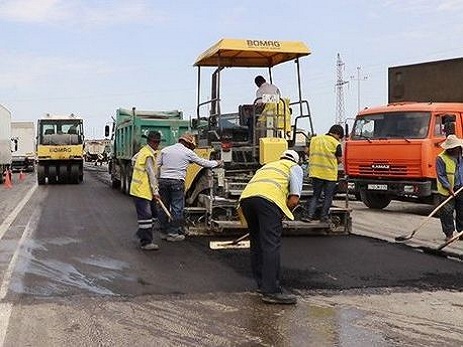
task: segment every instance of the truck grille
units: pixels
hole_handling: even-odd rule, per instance
[[[407,166],[403,165],[391,165],[387,168],[383,168],[381,167],[375,168],[371,166],[373,165],[359,165],[359,174],[362,175],[371,175],[375,176],[379,175],[386,176],[402,175],[407,175]]]
[[[351,176],[359,176],[382,177],[422,177],[421,166],[419,162],[409,163],[397,163],[393,164],[381,163],[368,163],[365,162],[361,163],[349,163],[349,170],[348,174]]]

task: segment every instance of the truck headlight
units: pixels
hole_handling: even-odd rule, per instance
[[[407,193],[414,193],[415,191],[415,187],[412,185],[405,185],[404,188],[404,192]]]

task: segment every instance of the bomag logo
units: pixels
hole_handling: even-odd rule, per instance
[[[72,150],[71,148],[63,147],[61,148],[50,148],[50,150],[49,151],[53,153],[71,152]]]
[[[248,47],[253,48],[280,48],[281,46],[279,41],[265,40],[246,40]]]

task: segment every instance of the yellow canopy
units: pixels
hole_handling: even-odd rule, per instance
[[[233,39],[222,39],[199,56],[193,66],[208,66],[213,67],[217,66],[230,67],[272,67],[287,61],[293,60],[299,57],[306,56],[311,53],[308,47],[303,42],[297,41],[258,40]]]

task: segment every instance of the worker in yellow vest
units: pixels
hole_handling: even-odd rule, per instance
[[[326,223],[329,222],[329,211],[335,191],[338,178],[338,166],[342,160],[342,149],[340,141],[344,138],[344,128],[340,125],[336,124],[332,126],[327,134],[314,136],[310,139],[309,156],[309,176],[312,182],[313,192],[313,197],[306,202],[305,213],[301,219],[306,222],[310,222],[314,219],[317,206],[323,195],[323,201],[320,213],[320,222]]]
[[[463,161],[462,156],[463,140],[452,134],[448,136],[441,146],[444,150],[437,156],[436,161],[437,185],[440,203],[449,197],[449,195],[455,196],[441,208],[439,215],[443,232],[445,236],[446,241],[450,240],[453,236],[456,227],[457,232],[463,231],[463,194],[455,194],[456,191],[463,186]]]
[[[141,148],[139,152],[133,158],[135,161],[130,188],[130,193],[133,197],[137,214],[138,225],[138,229],[136,234],[140,241],[140,246],[142,250],[158,250],[158,245],[153,242],[153,223],[157,223],[157,209],[156,204],[158,199],[160,199],[158,188],[157,175],[155,165],[156,161],[157,149],[161,140],[161,134],[156,131],[150,131],[147,136],[143,136],[147,139],[147,145]]]
[[[299,159],[298,153],[293,150],[287,150],[282,153],[280,160],[268,163],[258,170],[243,191],[240,197],[240,208],[247,223],[250,235],[251,264],[253,275],[257,283],[258,291],[263,294],[262,299],[265,303],[276,304],[296,304],[296,296],[284,292],[280,286],[280,247],[283,228],[282,221],[284,217],[293,220],[292,209],[297,206],[302,191],[303,175],[302,168],[298,165]]]

